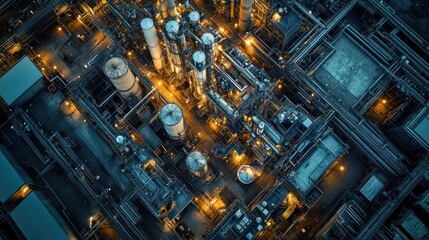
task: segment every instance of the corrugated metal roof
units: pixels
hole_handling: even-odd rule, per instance
[[[34,63],[26,56],[23,58],[4,74],[0,78],[0,97],[9,105],[13,104],[17,99],[29,89],[39,80],[43,77],[43,75]]]

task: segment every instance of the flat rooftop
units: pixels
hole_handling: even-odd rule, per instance
[[[293,185],[304,195],[310,190],[319,179],[330,167],[335,160],[346,150],[346,147],[334,134],[330,133],[322,139],[318,141],[313,149],[302,162],[299,167],[295,170],[295,174],[290,180]]]
[[[21,96],[28,90],[38,81],[43,77],[43,75],[34,63],[26,56],[25,56],[5,73],[0,77],[0,97],[5,101],[7,105],[11,105]]]
[[[372,175],[360,190],[360,192],[367,200],[371,201],[378,195],[385,185],[382,180],[375,175]]]
[[[68,234],[63,228],[54,215],[49,211],[47,207],[35,192],[31,192],[11,213],[10,215],[27,240],[38,240],[43,239],[48,240],[52,239],[53,240],[68,240],[69,238]]]
[[[427,149],[429,149],[429,105],[428,105],[422,109],[407,125],[406,128],[413,138],[418,141],[421,145]]]
[[[336,98],[340,99],[344,102],[349,102],[350,105],[357,101],[377,80],[381,76],[382,72],[378,67],[378,64],[355,43],[347,35],[343,34],[333,43],[334,52],[316,72],[315,77],[328,90],[335,94]]]
[[[417,217],[415,213],[414,212],[410,212],[401,223],[400,225],[408,234],[412,236],[413,239],[427,239],[425,238],[429,236],[429,230],[425,223]]]
[[[8,158],[10,158],[9,154],[3,151],[5,151],[1,145],[0,148],[0,169],[2,169],[0,176],[0,202],[4,202],[23,186],[24,182],[25,183],[23,179],[20,175],[15,169],[9,161]]]

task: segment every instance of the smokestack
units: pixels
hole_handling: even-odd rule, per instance
[[[159,44],[157,35],[153,22],[153,20],[149,18],[144,18],[141,22],[141,27],[143,31],[143,33],[151,54],[155,69],[158,71],[161,71],[163,67],[162,60],[162,52],[161,48]]]
[[[251,21],[251,14],[252,10],[253,0],[241,0],[240,4],[239,21],[239,30],[243,32],[248,31]]]

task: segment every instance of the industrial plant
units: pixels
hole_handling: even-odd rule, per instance
[[[429,2],[424,0],[140,0],[2,0],[0,6],[0,239],[46,240],[81,239],[85,240],[112,239],[303,240],[371,240],[429,240],[429,31]]]

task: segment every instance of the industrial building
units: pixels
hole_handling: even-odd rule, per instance
[[[423,1],[345,0],[341,1],[196,0],[128,1],[118,0],[96,1],[38,0],[31,3],[24,1],[3,1],[0,5],[0,230],[0,239],[342,239],[428,239],[429,233],[429,38],[424,25],[429,18],[429,5]]]

